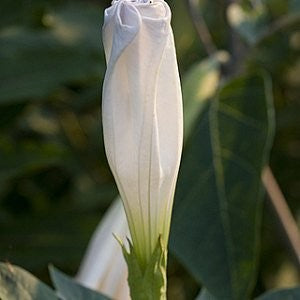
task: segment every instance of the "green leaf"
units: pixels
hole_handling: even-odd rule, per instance
[[[124,257],[127,263],[128,269],[128,281],[130,289],[130,293],[132,300],[166,300],[166,274],[167,252],[160,239],[159,240],[156,247],[145,269],[141,267],[138,258],[130,241],[128,241],[130,248],[128,252],[125,246],[120,242],[123,252]]]
[[[256,300],[296,300],[300,299],[300,287],[296,287],[294,288],[281,289],[270,291],[269,291],[260,296],[261,297],[256,298]]]
[[[58,293],[63,299],[68,300],[108,300],[109,298],[97,292],[82,286],[76,282],[71,278],[52,266],[49,267],[51,278],[56,289]]]
[[[273,135],[273,110],[271,84],[268,76],[254,75],[248,75],[231,81],[221,89],[216,99],[208,104],[200,116],[196,127],[188,141],[185,148],[176,192],[170,243],[171,250],[196,279],[202,282],[212,295],[223,300],[247,299],[251,292],[255,281],[256,271],[256,263],[258,255],[259,231],[262,209],[262,195],[261,172],[267,161]]]
[[[33,275],[21,268],[7,263],[0,263],[0,299],[5,300],[20,300],[18,299],[27,300],[41,300],[39,299],[48,300],[53,300],[58,298],[53,290],[33,276]]]
[[[227,60],[228,55],[225,51],[221,51],[216,54],[196,64],[185,74],[182,85],[182,89],[184,101],[184,133],[185,139],[188,137],[191,130],[192,129],[199,114],[205,106],[207,101],[214,96],[216,92],[219,85],[221,63]]]

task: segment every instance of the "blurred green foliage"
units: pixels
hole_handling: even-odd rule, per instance
[[[0,261],[8,261],[26,268],[48,283],[47,265],[50,261],[71,275],[76,272],[90,236],[117,192],[114,182],[106,161],[102,138],[100,105],[101,101],[101,85],[105,70],[105,63],[101,40],[101,31],[103,11],[110,1],[17,0],[1,0],[0,5],[0,216]],[[275,140],[271,155],[271,166],[296,218],[300,219],[300,61],[300,41],[299,0],[238,0],[228,8],[228,0],[199,0],[199,9],[208,25],[217,48],[228,51],[233,59],[232,63],[224,66],[224,73],[233,68],[238,72],[264,70],[270,74],[273,84],[273,95],[276,111],[276,127]],[[201,101],[211,98],[216,91],[220,73],[217,67],[217,59],[203,61],[207,56],[194,28],[183,0],[168,1],[173,12],[173,25],[185,100],[191,97]],[[288,253],[283,244],[272,215],[266,206],[264,212],[262,252],[258,271],[259,275],[254,294],[259,294],[270,288],[299,284],[299,276]],[[193,299],[200,287],[175,259],[171,257],[169,267],[169,299]],[[201,112],[202,107],[187,106],[185,120],[192,131],[194,117]],[[197,75],[207,82],[196,81]],[[197,91],[192,91],[193,85],[197,86]]]
[[[46,273],[47,262],[52,262],[62,266],[72,273],[76,270],[91,233],[105,210],[117,192],[105,159],[101,133],[100,106],[101,83],[105,68],[101,40],[101,30],[103,6],[87,2],[47,1],[1,1],[0,58],[0,113],[1,117],[0,140],[0,197],[1,209],[0,214],[1,260],[7,260],[21,265],[38,274]]]
[[[52,289],[30,273],[22,268],[8,263],[0,263],[0,299],[13,299],[34,300],[32,299],[40,300],[57,300],[62,298],[66,299],[83,300],[87,299],[94,300],[110,300],[107,297],[95,291],[79,285],[74,279],[66,275],[51,265],[49,267],[50,275],[55,289]]]

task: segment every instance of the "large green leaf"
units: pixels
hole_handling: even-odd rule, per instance
[[[53,290],[43,283],[36,278],[31,274],[19,267],[5,263],[0,263],[0,300],[20,300],[18,299],[26,300],[54,300],[58,298]]]
[[[300,299],[300,287],[298,287],[294,288],[280,289],[267,292],[256,299],[259,300],[296,300]]]
[[[108,300],[109,298],[105,296],[104,296],[97,292],[84,287],[77,283],[71,278],[61,272],[52,266],[50,266],[50,273],[53,283],[56,288],[58,293],[63,299],[68,300]]]
[[[221,299],[247,299],[252,290],[256,272],[256,262],[258,254],[259,230],[262,208],[262,187],[260,178],[262,169],[267,161],[273,134],[273,113],[271,83],[265,75],[249,75],[231,81],[220,90],[218,97],[207,105],[205,110],[200,114],[197,125],[185,148],[177,188],[170,242],[171,249],[188,270],[207,288],[212,295]]]

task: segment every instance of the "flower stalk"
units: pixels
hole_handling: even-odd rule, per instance
[[[167,280],[166,276],[167,258],[167,250],[163,246],[161,238],[159,238],[158,242],[145,269],[142,269],[137,258],[134,247],[132,245],[129,240],[130,249],[128,252],[125,246],[121,244],[122,246],[124,257],[127,263],[128,269],[128,282],[130,287],[130,291],[132,300],[166,300],[166,294]]]

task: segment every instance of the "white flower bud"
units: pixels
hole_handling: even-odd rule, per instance
[[[146,264],[150,257],[161,234],[163,243],[167,245],[169,233],[172,205],[182,149],[183,131],[182,98],[173,35],[170,23],[171,15],[169,6],[162,0],[115,0],[105,12],[105,20],[103,30],[103,40],[107,64],[107,70],[104,81],[102,106],[104,139],[107,157],[121,196],[125,209],[134,247],[141,263]]]

